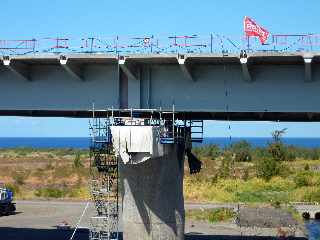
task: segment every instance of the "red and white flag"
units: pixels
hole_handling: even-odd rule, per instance
[[[246,16],[244,19],[244,30],[246,34],[247,37],[254,36],[260,37],[259,38],[260,42],[263,44],[267,41],[269,34],[269,32],[265,29],[260,26],[255,22],[253,20]]]

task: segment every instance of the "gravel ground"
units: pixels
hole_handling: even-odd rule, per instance
[[[300,224],[293,218],[291,214],[280,209],[272,208],[263,207],[265,208],[242,207],[244,208],[240,208],[238,220],[239,225],[245,227],[255,227],[266,228],[289,227],[296,227]]]
[[[15,215],[0,217],[0,239],[9,240],[59,240],[66,240],[70,238],[72,231],[64,230],[59,230],[55,227],[63,221],[67,221],[74,228],[86,204],[85,202],[51,201],[17,201],[17,212]],[[260,228],[240,228],[234,223],[227,223],[211,224],[203,222],[187,220],[186,223],[186,240],[229,240],[242,239],[252,240],[277,239],[263,236],[273,236],[277,235],[276,229]],[[74,240],[88,240],[88,229],[90,216],[94,215],[94,209],[91,203],[80,225],[80,229],[75,236]],[[186,209],[218,207],[217,205],[186,204]]]

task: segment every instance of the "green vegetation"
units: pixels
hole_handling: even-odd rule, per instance
[[[81,187],[77,186],[73,187],[67,187],[65,186],[61,187],[49,186],[50,187],[46,187],[35,190],[34,194],[36,197],[45,198],[69,198],[84,199],[88,197],[88,193],[86,188]]]
[[[13,148],[11,149],[0,149],[0,183],[5,183],[6,187],[10,188],[18,199],[47,198],[60,198],[89,199],[88,183],[89,171],[89,151],[69,148],[65,149],[53,149]]]
[[[240,162],[248,162],[252,160],[252,156],[251,154],[252,148],[250,144],[246,141],[242,140],[238,142],[233,144],[232,144],[229,150],[231,152],[235,154],[235,161]]]
[[[78,152],[77,152],[73,162],[73,167],[77,169],[83,168],[84,166],[81,160],[81,154]]]
[[[14,184],[6,183],[4,186],[12,191],[14,195],[20,194],[20,188],[19,186]]]
[[[231,210],[233,209],[222,208],[218,208],[220,209],[198,209],[190,210],[186,211],[186,218],[194,220],[206,221],[210,223],[223,222],[229,221],[235,217],[237,215]]]
[[[285,207],[282,207],[283,210],[287,212],[299,223],[303,223],[304,221],[304,220],[302,216],[297,210],[297,209],[292,206],[293,205],[289,205]]]
[[[281,163],[275,159],[273,158],[265,158],[257,160],[256,164],[257,172],[256,171],[257,177],[260,177],[268,181],[273,177],[279,175],[281,167]]]
[[[239,141],[226,148],[221,148],[216,145],[209,145],[193,149],[195,154],[203,161],[203,169],[197,175],[189,175],[186,163],[185,167],[184,192],[186,201],[213,202],[267,203],[279,208],[283,203],[298,202],[320,202],[320,148],[305,148],[286,145],[280,140],[285,131],[278,131],[273,134],[273,140],[265,147],[254,147],[245,141]],[[16,149],[0,149],[0,181],[13,190],[16,196],[21,199],[40,198],[64,198],[89,199],[88,183],[89,175],[89,150],[69,149],[44,149],[18,148]]]
[[[74,156],[77,154],[84,155],[82,156],[88,157],[90,152],[86,149],[63,148],[38,148],[24,147],[20,147],[18,148],[0,148],[0,156],[5,157],[12,157],[14,156],[19,158],[20,157],[26,157],[31,156],[31,157],[38,154],[46,154],[48,158],[52,158],[70,156]]]
[[[320,148],[305,148],[285,145],[280,139],[286,130],[273,132],[273,140],[265,147],[252,147],[247,141],[241,141],[223,149],[215,145],[203,146],[193,150],[203,163],[203,169],[198,175],[190,175],[186,174],[184,188],[186,199],[191,201],[214,202],[232,202],[255,203],[268,203],[278,208],[282,203],[297,202],[320,202]]]
[[[67,192],[65,189],[60,189],[51,187],[47,187],[45,188],[37,189],[35,192],[35,196],[39,197],[50,198],[61,198],[66,196]]]

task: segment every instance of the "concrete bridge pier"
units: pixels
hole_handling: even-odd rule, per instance
[[[123,228],[124,240],[142,240],[147,239],[162,240],[180,240],[184,239],[184,210],[183,187],[183,168],[180,166],[183,160],[177,158],[177,146],[167,146],[169,154],[159,158],[151,159],[143,163],[135,165],[126,165],[121,162],[120,175],[123,186],[122,192],[123,206]]]
[[[119,169],[121,185],[123,220],[123,232],[124,240],[144,240],[148,239],[161,240],[180,240],[184,239],[184,229],[185,219],[183,189],[183,174],[184,152],[184,146],[176,144],[159,144],[157,139],[151,140],[153,149],[151,153],[146,150],[141,149],[141,145],[148,148],[146,141],[146,136],[132,138],[132,136],[139,136],[141,128],[149,128],[150,132],[155,129],[152,127],[132,127],[129,134],[134,141],[134,145],[139,146],[140,150],[146,152],[132,152],[134,151],[129,139],[125,137],[126,133],[122,134],[120,132],[127,132],[124,126],[114,128],[124,128],[125,131],[118,131],[118,135],[113,133],[113,139],[119,137],[115,144],[119,145],[114,147],[119,154],[121,159]],[[121,145],[126,147],[126,152],[121,151]]]

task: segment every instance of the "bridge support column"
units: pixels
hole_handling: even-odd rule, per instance
[[[116,145],[115,147],[120,154],[121,161],[119,169],[121,185],[123,220],[123,232],[124,240],[143,240],[147,239],[164,240],[180,240],[184,239],[184,228],[185,220],[183,190],[183,176],[184,146],[173,144],[153,144],[153,153],[131,153],[131,160],[125,164],[126,160],[123,152]],[[129,135],[136,146],[145,146],[149,144],[141,140],[147,138],[141,136],[136,138],[132,137],[139,133],[135,130]],[[125,139],[128,157],[130,154],[130,142]],[[120,141],[115,144],[123,143],[123,136],[119,135],[115,136],[113,135],[113,139],[120,136]],[[142,127],[132,127],[133,129]]]

